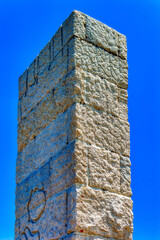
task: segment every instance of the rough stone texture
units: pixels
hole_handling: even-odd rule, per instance
[[[127,77],[128,79],[128,68],[127,61],[106,51],[103,49],[85,41],[80,39],[75,38],[74,40],[75,48],[75,63],[76,67],[80,68],[81,71],[84,71],[92,73],[92,74],[100,77],[105,79],[109,82],[111,82],[121,88],[127,88],[128,84]],[[81,57],[82,55],[83,53],[83,58]]]
[[[60,193],[57,195],[48,199],[45,204],[45,212],[44,212],[42,206],[41,208],[41,204],[31,210],[31,220],[32,220],[39,216],[42,211],[43,211],[43,212],[39,219],[33,223],[31,222],[33,221],[28,220],[28,213],[24,215],[20,218],[20,231],[24,238],[24,232],[26,232],[28,238],[30,239],[31,235],[30,237],[29,229],[31,232],[39,233],[40,237],[40,239],[56,239],[61,238],[61,237],[66,235],[67,229],[66,225],[67,225],[66,204],[66,196],[67,194],[65,190],[64,192]],[[30,228],[28,229],[25,230],[26,227]]]
[[[34,171],[32,169],[29,177],[17,184],[16,191],[16,217],[19,218],[27,212],[26,205],[29,200],[30,192],[35,188],[42,188],[47,189],[47,198],[49,198],[55,194],[69,187],[75,183],[83,184],[87,184],[87,149],[85,145],[79,141],[76,142],[74,141],[65,148],[59,153],[50,158],[46,163]]]
[[[67,230],[70,232],[76,231],[77,232],[82,232],[86,234],[96,235],[104,237],[111,237],[121,239],[128,240],[132,239],[132,201],[130,198],[111,193],[107,191],[107,192],[100,189],[94,189],[87,186],[76,188],[76,204],[75,206],[76,210],[72,209],[74,218],[74,210],[77,214],[75,223],[68,225],[71,227]]]
[[[130,130],[128,120],[128,95],[127,91],[128,83],[128,71],[126,37],[102,23],[78,11],[73,11],[60,27],[52,38],[26,70],[19,79],[18,126],[18,150],[16,168],[16,209],[15,236],[16,240],[33,238],[39,240],[63,239],[68,240],[131,240],[133,228],[132,219],[131,181],[130,164]]]
[[[121,173],[121,193],[127,196],[131,196],[132,194],[130,186],[131,182],[131,173],[130,169],[131,163],[128,157],[122,156],[121,157],[120,161]]]
[[[96,110],[91,107],[77,103],[75,112],[77,121],[76,130],[76,139],[78,139],[90,145],[96,146],[102,148],[106,148],[104,149],[109,150],[112,152],[120,154],[129,157],[130,153],[130,135],[129,126],[128,122],[125,121],[112,115],[107,113],[104,111],[100,111]]]
[[[109,191],[119,193],[120,191],[120,156],[117,154],[106,150],[101,148],[93,147],[89,147],[88,150],[88,175],[89,173],[88,185],[92,187],[109,190]]]

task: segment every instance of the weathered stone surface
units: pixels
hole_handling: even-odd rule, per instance
[[[100,47],[111,53],[115,54],[120,57],[126,59],[127,57],[126,37],[113,29],[91,17],[80,12],[75,10],[71,14],[67,20],[63,23],[63,34],[64,44],[70,39],[75,36],[76,36],[89,42],[91,42],[95,45]]]
[[[33,171],[34,167],[30,170],[30,175],[18,184],[16,188],[16,219],[20,218],[21,216],[25,214],[27,210],[26,207],[28,200],[29,202],[30,193],[34,188],[43,189],[41,188],[47,189],[47,199],[76,183],[83,184],[87,183],[87,146],[79,141],[75,142],[75,141],[65,147],[60,153],[59,153],[50,157],[46,163],[38,168],[37,170]],[[34,207],[39,205],[39,201],[35,201]],[[28,172],[26,170],[26,176]]]
[[[73,75],[69,75],[68,78],[67,78],[62,81],[53,89],[48,93],[44,99],[43,98],[31,113],[22,121],[18,128],[18,150],[20,151],[43,130],[46,126],[50,124],[51,121],[57,119],[58,115],[64,112],[70,107],[74,104],[75,100],[74,99],[74,92],[73,83],[71,80]]]
[[[69,107],[76,102],[82,102],[98,110],[105,111],[114,115],[115,116],[119,116],[119,109],[123,112],[121,108],[119,108],[118,98],[118,91],[117,87],[113,84],[92,75],[85,72],[82,74],[78,74],[78,72],[73,71],[67,78],[62,81],[55,87],[54,92],[50,91],[46,97],[36,106],[35,110],[30,113],[21,123],[18,130],[18,135],[19,151],[21,151],[28,141],[32,140],[38,133],[54,119],[56,118],[58,114],[65,111]],[[21,107],[18,114],[21,116],[21,111],[20,113]],[[34,119],[37,119],[37,122],[35,123]],[[41,118],[37,118],[40,114]],[[125,113],[123,118],[125,118]]]
[[[88,240],[89,238],[89,236],[80,235],[76,234],[71,234],[67,236],[66,235],[65,240]]]
[[[125,195],[130,197],[132,194],[131,187],[130,189],[131,181],[131,171],[130,169],[131,163],[129,158],[124,156],[121,156],[120,162],[121,172],[121,193]]]
[[[76,135],[76,139],[78,139],[90,145],[96,146],[110,151],[116,153],[126,156],[130,156],[130,130],[128,122],[125,121],[105,112],[100,111],[96,110],[91,107],[87,106],[77,103],[76,106],[76,112],[75,112],[77,120]]]
[[[19,125],[22,119],[22,115],[21,106],[21,100],[19,100],[18,103],[18,107],[17,112],[18,112],[17,116],[17,120],[18,124]]]
[[[20,237],[20,221],[18,218],[15,222],[15,229],[14,227],[15,235],[15,239],[18,240]]]
[[[76,206],[77,216],[76,221],[74,225],[70,224],[70,229],[68,229],[68,232],[74,232],[72,231],[87,233],[85,234],[96,235],[104,237],[128,240],[132,239],[132,233],[133,229],[132,222],[132,201],[130,198],[121,196],[117,194],[106,192],[107,191],[97,190],[86,186],[75,189],[77,193],[76,200]],[[74,210],[73,213],[74,216]]]
[[[104,240],[102,239],[107,240],[121,240],[119,239],[115,238],[117,239],[111,238],[107,238],[99,236],[89,235],[89,239],[94,240]]]
[[[109,190],[109,191],[113,192],[120,193],[120,157],[118,154],[107,151],[104,149],[96,147],[88,147],[88,157],[87,155],[88,161],[88,185],[92,187]]]
[[[56,64],[51,65],[51,72],[48,73],[48,70],[42,73],[38,77],[38,84],[34,84],[28,89],[27,94],[23,96],[19,103],[21,111],[19,115],[22,117],[17,119],[19,124],[22,119],[26,120],[21,124],[19,132],[23,131],[22,135],[26,138],[28,137],[28,133],[23,130],[24,129],[23,125],[28,121],[27,125],[31,128],[28,132],[32,132],[35,137],[37,134],[32,131],[33,127],[29,120],[24,118],[33,118],[34,113],[29,116],[28,115],[40,102],[48,92],[52,89],[56,90],[56,86],[60,80],[60,79],[64,77],[68,70],[73,69],[73,66],[80,69],[75,71],[75,78],[73,84],[76,92],[78,88],[81,88],[77,95],[81,95],[82,99],[79,100],[84,102],[96,108],[108,111],[110,113],[116,116],[120,116],[121,118],[126,119],[127,111],[127,98],[123,98],[119,97],[118,88],[116,86],[127,87],[127,65],[125,66],[125,70],[123,71],[124,67],[120,68],[120,65],[126,61],[118,58],[119,57],[114,56],[101,49],[97,49],[95,46],[84,41],[76,40],[72,39],[70,43],[73,47],[75,43],[75,49],[70,47],[69,58],[70,67],[67,71],[67,60],[65,61],[65,57],[67,58],[67,52],[64,56],[60,56],[55,60]],[[106,76],[106,70],[108,66],[109,72]],[[100,56],[105,56],[107,53],[107,57],[104,59]],[[19,144],[19,152],[22,148]],[[63,84],[68,80],[64,79]],[[117,73],[117,69],[122,69]],[[37,112],[41,105],[37,107]],[[75,63],[73,62],[73,58],[75,58]],[[105,63],[107,66],[102,67]],[[64,53],[68,50],[64,49]],[[62,51],[58,54],[62,55]],[[105,73],[101,70],[104,69]],[[54,98],[57,98],[56,94]],[[33,136],[30,136],[31,140]],[[114,63],[113,59],[116,60]],[[60,61],[62,60],[65,64]],[[49,48],[47,44],[47,49]],[[102,50],[104,53],[102,55]],[[95,76],[98,74],[100,76]],[[69,96],[71,93],[69,91]],[[63,92],[61,95],[63,96]],[[54,110],[53,113],[54,116]]]
[[[33,86],[31,85],[35,84],[36,78],[37,78],[36,73],[37,72],[35,68],[36,68],[36,63],[37,59],[35,59],[30,65],[28,69],[28,87]]]
[[[123,58],[125,58],[127,57],[126,52],[127,52],[126,45],[126,39],[124,35],[118,33],[118,32],[104,24],[86,15],[86,40],[90,42],[91,42],[97,46],[99,46],[107,51],[119,56]]]
[[[30,87],[29,87],[27,92],[25,96],[24,94],[23,97],[20,103],[21,103],[22,115],[22,119],[26,117],[35,107],[47,94],[50,91],[54,88],[67,73],[67,58],[62,56],[62,53],[60,52],[55,59],[53,63],[52,61],[50,68],[51,68],[49,72],[47,67],[43,72],[38,74],[37,77],[37,83],[34,84]]]
[[[128,108],[127,104],[128,98],[127,90],[128,84],[128,74],[126,37],[102,23],[78,11],[73,11],[69,17],[60,27],[52,38],[19,79],[18,128],[18,153],[16,167],[16,207],[15,240],[24,240],[33,238],[39,240],[56,240],[60,239],[71,240],[132,240],[133,222],[130,180],[130,130],[128,120]]]
[[[25,240],[25,234],[27,235],[28,239],[30,239],[32,235],[31,234],[37,233],[38,236],[39,234],[39,239],[58,239],[66,235],[67,229],[67,218],[66,209],[67,195],[66,191],[63,192],[53,197],[46,200],[45,208],[40,217],[37,221],[34,222],[34,224],[30,221],[28,221],[28,213],[21,217],[20,222],[20,229],[21,237],[24,237]],[[39,210],[40,206],[36,207],[31,211],[36,212]]]
[[[91,235],[80,233],[79,235],[77,234],[71,234],[65,237],[66,240],[121,240],[119,239],[107,238],[99,236]]]
[[[92,74],[84,72],[81,74],[76,71],[72,71],[70,75],[66,78],[61,81],[55,88],[56,89],[50,91],[47,95],[24,120],[20,123],[18,130],[18,148],[20,152],[27,143],[33,139],[38,134],[54,119],[58,116],[58,114],[63,112],[73,104],[76,102],[81,102],[92,107],[96,110],[99,110],[105,112],[110,113],[114,116],[118,116],[121,111],[122,118],[125,119],[127,114],[122,108],[124,105],[127,109],[127,99],[120,109],[119,107],[118,96],[118,88],[113,84],[92,75]],[[20,105],[19,110],[20,119],[21,115],[22,110]],[[37,120],[35,123],[35,118]],[[41,116],[41,118],[38,117]]]
[[[93,75],[89,73],[82,71],[76,71],[76,77],[77,81],[76,86],[77,92],[79,88],[77,99],[78,102],[78,97],[82,97],[79,100],[79,102],[92,107],[96,110],[98,110],[106,112],[118,117],[119,113],[118,93],[118,89],[117,86],[112,83],[108,82],[106,79],[102,79],[98,76]]]
[[[71,14],[64,22],[62,26],[63,28],[63,44],[65,45],[69,40],[75,36],[80,38],[85,39],[85,22],[85,16],[84,14],[80,12],[75,10]]]
[[[70,142],[74,140],[74,137],[72,132],[72,128],[74,128],[74,112],[75,106],[73,106],[70,108],[65,112],[61,114],[53,121],[40,132],[36,138],[35,138],[23,148],[22,153],[21,151],[18,155],[17,162],[17,183],[19,183],[31,173],[36,170],[46,162],[50,159],[49,158],[53,156],[59,152]]]
[[[19,98],[20,98],[24,95],[27,90],[27,86],[26,88],[27,85],[26,83],[28,76],[27,77],[28,74],[28,70],[26,69],[24,73],[19,77]]]
[[[119,33],[118,34],[118,55],[122,58],[127,59],[127,49],[126,36]]]
[[[120,89],[119,87],[118,91],[119,107],[119,116],[121,119],[128,120],[128,95],[127,90],[123,89]]]
[[[85,41],[77,38],[74,39],[75,49],[74,55],[75,59],[75,66],[81,70],[84,71],[89,72],[96,76],[98,75],[100,77],[105,79],[109,82],[111,82],[118,86],[118,87],[127,89],[128,83],[128,65],[126,60],[119,58],[119,57],[109,53],[103,49]]]
[[[63,39],[62,32],[62,26],[60,26],[60,27],[57,31],[54,36],[54,56],[56,56],[61,50],[63,46],[62,37]]]
[[[86,39],[94,44],[103,48],[110,52],[114,53],[114,54],[118,55],[118,36],[117,32],[113,29],[102,23],[88,16],[86,16]]]
[[[44,48],[43,48],[39,54],[39,60],[38,64],[39,66],[38,65],[39,74],[45,70],[49,65],[50,58],[49,55],[50,54],[49,51],[49,46],[50,42],[48,43],[47,44]]]
[[[21,167],[22,175],[18,174],[21,179],[25,178],[26,177],[31,173],[31,171],[38,169],[39,167],[45,163],[45,161],[49,159],[53,154],[54,153],[55,154],[61,150],[66,146],[67,142],[67,128],[66,130],[68,124],[67,120],[67,114],[62,114],[62,115],[45,128],[38,136],[29,143],[19,155],[20,158],[22,162],[21,163]]]

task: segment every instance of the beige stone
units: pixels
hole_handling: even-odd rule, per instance
[[[130,130],[128,122],[125,121],[105,112],[99,111],[96,110],[91,107],[87,106],[77,103],[75,112],[77,120],[76,131],[76,139],[78,139],[90,145],[96,146],[101,148],[105,148],[106,150],[126,156],[130,156]]]
[[[120,162],[121,170],[121,193],[125,195],[130,197],[132,194],[131,187],[130,189],[131,181],[131,171],[130,169],[131,163],[129,158],[124,156],[121,156]]]
[[[15,240],[35,239],[40,240],[56,240],[60,239],[69,240],[132,240],[133,224],[132,202],[131,198],[132,192],[130,186],[131,182],[130,161],[130,127],[128,121],[128,71],[126,37],[104,24],[80,12],[75,10],[71,14],[60,27],[52,38],[33,61],[24,73],[19,77],[18,126],[18,151],[16,165],[16,203]]]
[[[64,113],[60,114],[57,118],[44,128],[44,130],[39,133],[38,136],[28,143],[18,155],[17,162],[17,183],[19,183],[31,173],[47,162],[50,158],[58,153],[70,143],[73,139],[72,132],[72,130],[68,129],[73,127],[75,126],[71,124],[73,116],[74,106],[73,107],[69,109]]]
[[[91,235],[96,235],[104,237],[119,239],[128,240],[132,239],[132,233],[133,229],[132,220],[133,217],[132,212],[132,201],[130,198],[121,196],[117,194],[111,193],[107,191],[99,190],[84,186],[84,187],[77,188],[77,197],[76,208],[77,216],[76,221],[74,225],[70,225],[69,233],[74,231]],[[73,212],[74,215],[74,209]]]
[[[26,145],[28,143],[36,137],[46,126],[50,124],[50,122],[56,119],[58,115],[64,112],[75,103],[73,90],[72,83],[70,80],[72,77],[70,74],[67,78],[62,81],[53,89],[47,94],[45,98],[40,101],[38,105],[37,104],[33,112],[32,110],[27,117],[21,122],[18,128],[18,148],[20,152]],[[37,119],[36,121],[35,123],[35,119]]]
[[[70,39],[74,36],[78,37],[94,44],[95,45],[100,47],[112,53],[117,55],[121,58],[127,59],[126,37],[113,29],[102,23],[94,19],[89,16],[75,10],[63,24],[63,30],[64,36],[63,38],[65,39],[64,44]]]
[[[98,110],[112,114],[114,116],[118,116],[119,112],[124,113],[122,118],[126,119],[127,111],[128,110],[124,111],[119,107],[120,105],[118,101],[118,88],[113,84],[92,75],[85,72],[81,74],[76,71],[73,71],[64,79],[52,90],[47,94],[45,98],[40,101],[33,111],[31,111],[27,117],[20,123],[18,130],[18,136],[19,150],[21,151],[28,141],[32,140],[46,126],[53,120],[62,112],[63,112],[73,104],[76,102],[79,102],[92,107],[96,110]],[[20,104],[19,108],[20,108],[19,112],[20,118],[22,109]],[[125,103],[125,109],[127,109],[127,105]],[[37,117],[41,114],[41,118]],[[34,119],[37,119],[36,124]]]
[[[87,155],[88,163],[88,185],[96,188],[108,190],[112,192],[120,193],[120,158],[118,154],[107,151],[104,149],[96,147],[88,147],[88,157]]]
[[[65,57],[61,56],[61,52],[60,52],[51,64],[50,69],[51,67],[51,71],[48,71],[48,68],[44,71],[38,74],[37,76],[38,80],[38,84],[34,84],[28,88],[26,95],[23,95],[21,102],[22,115],[22,119],[26,117],[39,103],[47,94],[49,92],[57,86],[57,85],[60,81],[67,73],[67,60]]]
[[[75,53],[74,51],[75,59],[75,66],[81,70],[92,73],[92,74],[100,77],[107,80],[108,82],[112,82],[113,83],[119,87],[127,89],[128,83],[128,65],[126,60],[122,59],[115,55],[111,54],[103,49],[85,41],[80,39],[75,38],[74,40],[75,48]]]
[[[80,12],[75,10],[71,14],[64,22],[62,26],[63,28],[63,33],[64,45],[72,38],[75,36],[80,38],[85,39],[85,16],[84,14]]]
[[[49,153],[48,159],[46,157],[46,162],[42,164],[35,169],[31,166],[26,166],[25,170],[29,167],[30,171],[23,171],[26,175],[21,175],[17,171],[17,175],[22,177],[16,178],[19,180],[16,189],[16,218],[19,218],[26,213],[27,209],[26,206],[29,200],[30,196],[30,192],[35,188],[41,189],[42,188],[47,189],[47,193],[46,197],[47,199],[67,188],[71,186],[75,183],[83,184],[87,184],[87,146],[79,141],[73,141],[57,154],[53,152]],[[40,164],[37,157],[33,155],[33,162],[34,160],[33,166]],[[35,206],[39,206],[39,201],[35,201]],[[21,160],[24,161],[24,159]]]

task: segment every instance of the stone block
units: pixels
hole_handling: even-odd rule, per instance
[[[130,169],[131,163],[129,158],[124,156],[121,156],[120,162],[121,172],[121,194],[131,197],[132,193],[130,185],[131,185],[131,171]]]
[[[118,33],[118,56],[119,56],[124,59],[127,59],[127,45],[126,36],[122,34]]]
[[[88,147],[88,153],[87,157],[88,161],[88,185],[92,187],[98,188],[110,191],[111,192],[120,193],[120,157],[118,154],[107,151],[104,149],[96,147]]]
[[[118,100],[119,104],[119,117],[122,119],[126,120],[127,122],[128,118],[128,103],[127,99],[119,98],[119,102]]]
[[[69,22],[71,22],[74,27],[75,30],[76,28],[80,31],[78,31],[69,35],[70,37],[74,35],[80,37],[80,38],[92,43],[95,45],[100,47],[111,53],[116,55],[120,57],[120,58],[127,59],[127,55],[126,38],[123,34],[121,34],[115,30],[102,23],[91,17],[80,12],[77,11],[72,13],[70,17],[66,20],[67,24]],[[79,21],[75,22],[74,24],[70,21],[68,20],[73,19],[74,19],[75,14],[75,12],[78,17]],[[77,35],[77,33],[78,32],[81,34]],[[76,16],[75,19],[77,19]]]
[[[28,88],[27,94],[23,96],[22,101],[21,99],[22,119],[26,117],[36,106],[47,94],[50,91],[54,88],[55,88],[57,84],[61,81],[62,77],[63,79],[67,73],[67,59],[66,57],[62,57],[62,55],[60,52],[51,64],[50,68],[51,68],[49,72],[48,68],[40,74],[37,75],[38,80],[37,84],[35,84]],[[64,50],[64,54],[67,54],[66,51],[67,50]]]
[[[33,164],[38,165],[38,159],[35,155],[36,160],[29,159],[28,165],[32,165],[32,168],[28,174],[28,171],[24,172],[26,168],[21,166],[21,171],[25,174],[25,178],[21,178],[21,182],[18,182],[16,189],[16,219],[20,218],[27,211],[26,206],[30,196],[30,192],[35,188],[40,189],[47,189],[47,199],[76,183],[83,184],[87,184],[87,146],[79,141],[75,142],[75,141],[68,145],[62,150],[58,153],[54,152],[50,153],[50,158],[48,158],[46,162],[37,168]],[[35,202],[35,206],[39,205],[39,201]]]
[[[118,195],[119,194],[110,193],[106,191],[99,190],[84,186],[75,189],[77,193],[76,200],[76,214],[77,212],[76,224],[70,225],[70,229],[68,229],[68,233],[71,232],[77,232],[91,235],[95,235],[103,237],[119,239],[127,240],[131,240],[132,238],[133,227],[132,222],[133,218],[132,209],[132,201],[130,198]],[[74,209],[73,214],[74,216]],[[75,201],[75,199],[72,200]],[[74,198],[74,193],[73,196]]]
[[[51,52],[51,57],[50,55],[51,59],[51,62],[54,61],[55,56],[54,53],[54,35],[50,41],[50,46],[51,50],[50,48]]]
[[[27,86],[26,82],[28,77],[28,70],[26,69],[24,73],[19,77],[19,82],[18,86],[19,92],[19,98],[20,98],[24,95],[27,90]]]
[[[75,77],[78,79],[81,78],[81,83],[82,91],[85,96],[90,89],[92,93],[89,93],[86,97],[86,102],[98,108],[102,108],[114,115],[124,118],[124,114],[127,110],[127,106],[121,97],[118,105],[118,91],[117,86],[120,86],[126,88],[127,76],[124,68],[122,68],[121,73],[114,72],[114,67],[110,69],[110,65],[114,66],[115,64],[115,69],[119,69],[118,62],[113,63],[112,59],[116,60],[118,57],[114,58],[107,53],[103,50],[108,56],[106,58],[99,61],[99,66],[101,63],[101,68],[96,64],[98,56],[102,56],[106,54],[101,54],[101,48],[99,54],[95,46],[83,41],[84,45],[82,48],[81,43],[82,41],[72,39],[70,43],[73,47],[75,42],[75,50],[70,47],[69,56],[69,71],[75,67],[77,68]],[[22,119],[28,115],[30,111],[32,111],[42,98],[44,96],[64,77],[67,72],[67,68],[68,63],[67,56],[67,46],[64,50],[66,58],[66,62],[63,57],[62,61],[62,56],[58,56],[55,60],[55,64],[51,64],[51,72],[46,71],[42,73],[38,76],[38,83],[29,88],[26,95],[22,98],[20,105],[22,114]],[[107,69],[107,65],[110,72],[107,76],[100,72],[104,69]],[[101,62],[107,64],[103,68]],[[75,82],[76,87],[79,84]],[[123,62],[122,58],[119,62]],[[95,87],[94,87],[93,83],[96,83]],[[89,55],[85,57],[88,52]],[[73,61],[75,56],[75,62]],[[99,76],[96,76],[97,72]],[[121,63],[122,67],[124,65]],[[99,73],[99,69],[101,69]],[[108,82],[111,81],[112,83]]]
[[[61,193],[57,194],[57,195],[42,202],[43,206],[45,203],[45,207],[40,205],[39,204],[36,208],[35,206],[30,213],[33,216],[35,216],[35,218],[28,218],[29,214],[29,212],[20,218],[20,229],[21,237],[22,239],[27,237],[27,239],[33,238],[40,239],[58,239],[66,235],[67,229],[67,214],[66,209],[67,209],[66,205],[67,199],[67,193],[68,192],[64,191]]]
[[[50,54],[49,51],[49,44],[51,43],[47,43],[45,47],[40,51],[39,56],[39,74],[44,71],[47,67],[49,67],[50,60],[49,55]]]
[[[114,54],[118,55],[118,34],[115,30],[100,22],[86,15],[86,37],[87,41],[91,42],[96,45]]]
[[[36,58],[30,65],[28,69],[28,87],[32,86],[35,82],[35,76],[36,78],[35,74],[36,75],[35,71],[36,65]]]
[[[85,15],[82,13],[76,10],[71,13],[71,14],[64,22],[62,26],[63,28],[63,44],[65,45],[69,40],[75,36],[81,38],[81,39],[85,39]]]
[[[93,74],[86,72],[88,71],[80,71],[76,70],[76,84],[75,86],[79,96],[79,102],[91,107],[92,107],[96,110],[103,111],[118,117],[119,115],[118,91],[118,89],[116,85],[107,81],[106,79],[102,79],[98,76],[92,75]],[[78,91],[79,88],[79,93]],[[78,100],[78,95],[77,98]]]
[[[15,222],[15,240],[21,239],[20,238],[20,221],[18,218]]]
[[[120,58],[127,59],[126,37],[115,30],[102,23],[91,17],[80,12],[75,10],[71,14],[65,21],[62,26],[63,28],[63,44],[65,45],[69,40],[75,36],[79,38],[83,39],[89,42],[106,50],[107,51],[120,57]]]
[[[105,112],[100,111],[96,110],[91,107],[87,106],[77,103],[76,106],[76,113],[75,111],[77,121],[76,130],[76,139],[78,139],[92,146],[96,146],[110,151],[116,153],[129,157],[130,153],[130,130],[128,122],[125,121]]]
[[[74,129],[74,110],[75,106],[70,107],[68,110],[61,114],[53,121],[42,130],[33,140],[28,143],[18,155],[18,163],[17,167],[18,167],[20,163],[20,170],[22,172],[17,172],[17,183],[21,181],[29,175],[32,171],[36,170],[46,162],[51,157],[59,152],[70,142],[74,140],[74,136],[72,132],[72,126]]]
[[[39,54],[34,60],[35,63],[34,72],[35,83],[37,84],[38,82],[38,77],[40,73],[39,66],[40,68],[39,59]]]
[[[89,238],[91,240],[121,240],[119,239],[115,238],[117,239],[113,238],[107,238],[99,236],[90,235]]]
[[[119,88],[118,90],[119,110],[119,116],[120,118],[126,120],[127,122],[128,118],[128,95],[127,90]]]
[[[31,141],[52,121],[56,119],[58,115],[64,112],[75,103],[74,94],[75,96],[74,89],[74,83],[71,78],[74,78],[74,72],[58,84],[55,88],[50,91],[44,99],[37,105],[36,106],[34,110],[30,112],[28,116],[22,121],[18,128],[18,151],[22,151],[23,148]]]
[[[22,117],[21,102],[21,100],[19,100],[18,102],[18,106],[17,113],[18,111],[17,118],[18,125],[21,123]]]
[[[61,50],[63,46],[62,43],[63,45],[62,39],[63,35],[62,37],[62,26],[60,26],[60,27],[57,31],[54,36],[54,56],[56,56]],[[62,52],[61,53],[62,55]]]
[[[76,65],[75,64],[75,43],[74,45],[75,41],[75,38],[73,38],[67,43],[68,55],[67,53],[68,58],[68,62],[67,69],[68,67],[68,72],[73,71],[71,70],[75,69]]]
[[[133,222],[130,180],[130,130],[128,120],[127,92],[128,82],[128,74],[126,37],[102,23],[80,12],[75,10],[61,26],[56,33],[19,79],[18,128],[18,152],[16,166],[16,207],[15,240],[24,240],[33,238],[39,240],[53,239],[76,240],[132,240]]]
[[[97,75],[103,79],[105,79],[109,82],[113,83],[119,87],[122,88],[127,89],[128,85],[128,65],[126,60],[119,58],[119,57],[109,53],[103,49],[85,41],[77,38],[75,38],[74,41],[75,49],[74,51],[75,65],[79,70],[79,72],[84,71],[93,75],[97,76]]]
[[[67,236],[66,235],[65,240],[87,240],[90,238],[87,236],[75,234],[72,234]]]

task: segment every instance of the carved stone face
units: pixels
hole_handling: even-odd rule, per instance
[[[42,214],[44,211],[46,203],[46,193],[42,187],[42,189],[36,188],[35,189],[31,191],[27,207],[28,211],[28,221],[33,223],[37,222],[40,218]]]

